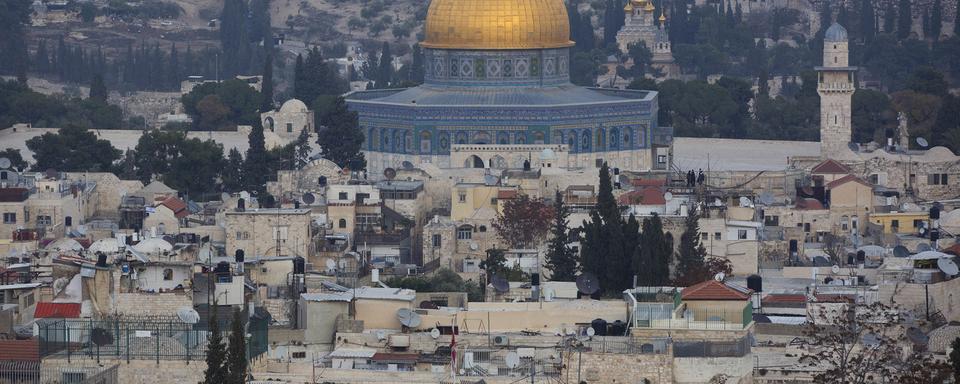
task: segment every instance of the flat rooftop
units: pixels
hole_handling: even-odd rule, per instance
[[[788,168],[788,158],[809,156],[816,157],[820,155],[819,142],[762,140],[703,138],[674,137],[674,164],[682,170],[693,169],[700,169],[714,171],[779,171]]]

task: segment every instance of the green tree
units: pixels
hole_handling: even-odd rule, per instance
[[[550,242],[548,245],[546,259],[546,268],[551,271],[550,279],[553,281],[575,281],[579,269],[577,256],[570,247],[571,240],[569,234],[568,222],[569,216],[569,210],[564,203],[562,194],[558,190],[555,195],[553,210],[554,215],[553,223],[550,229],[551,235]]]
[[[319,129],[317,143],[320,147],[321,156],[332,161],[341,167],[348,167],[352,170],[358,170],[366,168],[366,162],[361,151],[364,139],[364,135],[359,126],[357,113],[348,109],[345,100],[339,96],[333,103],[319,118],[316,125]]]
[[[243,167],[242,178],[246,190],[252,192],[257,192],[258,196],[262,195],[265,191],[267,179],[270,177],[270,165],[271,159],[265,147],[265,139],[262,126],[256,124],[252,128],[248,136],[248,147]]]
[[[60,129],[58,133],[47,132],[40,136],[27,140],[26,145],[34,154],[35,162],[32,169],[36,171],[42,171],[53,168],[59,171],[70,172],[105,172],[113,170],[113,163],[120,158],[121,152],[113,147],[109,141],[98,139],[94,133],[75,125],[68,125]]]
[[[633,62],[633,67],[631,67],[631,74],[635,77],[643,77],[652,61],[652,54],[644,42],[642,40],[638,42],[628,45],[628,53]]]
[[[620,208],[612,192],[612,186],[609,166],[604,162],[599,171],[599,185],[597,205],[590,215],[590,221],[585,221],[582,228],[583,236],[581,243],[581,265],[583,271],[592,273],[600,279],[604,284],[602,288],[607,294],[614,294],[631,286],[632,270],[626,266],[630,265],[634,250],[628,246],[633,245],[633,241],[629,241],[624,233],[625,224],[622,218]]]
[[[571,83],[582,86],[596,86],[596,77],[605,72],[606,67],[602,67],[598,56],[593,55],[589,52],[578,52],[574,51],[571,56],[570,71]]]
[[[305,129],[300,132],[294,144],[295,150],[295,159],[294,166],[298,169],[303,168],[309,161],[312,151],[310,144],[309,132]]]
[[[242,178],[243,166],[243,157],[239,150],[235,148],[231,148],[228,155],[221,174],[222,186],[224,192],[238,192],[242,190],[244,186]]]
[[[191,92],[181,97],[185,112],[198,121],[203,117],[200,110],[200,103],[208,96],[215,95],[220,104],[227,108],[227,114],[222,120],[230,125],[254,125],[259,124],[259,112],[263,99],[262,94],[242,80],[232,79],[218,83],[214,82],[201,84],[193,88]],[[202,129],[213,129],[208,126]]]
[[[953,371],[953,377],[955,382],[960,382],[960,337],[954,339],[951,343],[951,347],[952,351],[949,355],[949,360],[951,364]]]
[[[960,0],[957,0],[957,3],[955,7],[954,28],[954,36],[960,36]]]
[[[709,277],[706,267],[706,249],[700,241],[699,215],[692,212],[686,216],[684,223],[684,231],[680,238],[678,246],[676,271],[674,281],[677,286],[690,286],[703,281]]]
[[[221,51],[223,54],[220,60],[223,78],[231,78],[247,69],[244,54],[247,49],[249,44],[246,24],[248,13],[245,0],[225,0],[220,19],[220,33]]]
[[[895,129],[896,113],[892,108],[891,100],[885,93],[867,89],[857,89],[853,95],[852,106],[852,117],[853,141],[859,143],[863,143],[879,139],[886,129]]]
[[[862,36],[866,41],[872,40],[876,34],[875,23],[875,11],[873,5],[872,0],[861,0],[860,13],[859,11],[860,18],[859,22]]]
[[[268,54],[265,61],[263,72],[263,82],[261,88],[262,101],[259,110],[261,113],[273,110],[274,106],[273,69],[273,65],[272,54]]]
[[[98,74],[94,74],[93,78],[89,92],[89,96],[90,100],[91,100],[103,103],[107,103],[108,92],[102,75]]]
[[[348,85],[346,81],[338,76],[334,67],[327,62],[323,57],[319,49],[315,48],[310,51],[305,59],[298,56],[297,64],[295,64],[294,93],[294,97],[302,101],[308,105],[312,104],[320,95],[338,95],[348,91]]]
[[[883,29],[886,34],[893,34],[897,17],[896,9],[892,1],[887,3],[887,7],[884,11],[883,20]]]
[[[390,47],[388,42],[384,42],[381,51],[379,59],[379,66],[377,71],[377,75],[374,79],[375,88],[382,89],[390,87],[393,75],[393,58],[391,52]]]
[[[949,86],[942,72],[929,67],[924,67],[913,72],[908,80],[908,89],[921,93],[925,93],[941,97],[946,96]]]
[[[246,383],[248,363],[246,352],[246,332],[242,312],[235,308],[232,320],[226,359],[224,363],[224,369],[228,372],[225,383],[234,384],[241,384]]]
[[[236,124],[230,120],[230,110],[220,99],[218,95],[213,94],[206,96],[197,103],[196,108],[197,115],[195,123],[197,130],[210,131],[231,130],[235,128]]]
[[[217,317],[216,302],[214,302],[214,306],[211,307],[208,325],[208,339],[207,354],[205,358],[207,367],[204,372],[204,384],[217,384],[226,383],[228,378],[228,373],[225,367],[227,354],[226,347],[223,342],[223,337]]]
[[[942,5],[941,0],[935,0],[932,9],[930,19],[930,26],[931,34],[929,37],[936,41],[939,40],[940,36],[942,33],[943,22]]]
[[[497,214],[492,223],[493,228],[497,231],[498,236],[504,239],[511,248],[537,249],[549,231],[549,222],[553,215],[551,207],[538,200],[530,199],[526,194],[520,194],[517,198],[511,199],[505,202],[502,209]]]
[[[639,247],[634,254],[633,268],[640,278],[638,284],[646,286],[664,286],[669,284],[672,247],[671,242],[663,231],[662,221],[657,214],[650,217],[644,218],[640,235]]]
[[[11,168],[16,170],[23,171],[27,169],[28,164],[23,158],[19,149],[13,148],[6,148],[0,152],[0,158],[5,158],[11,161]]]
[[[0,73],[16,75],[22,84],[26,82],[26,73],[28,65],[28,55],[24,27],[29,21],[31,1],[27,0],[6,0],[0,3],[0,51]]]
[[[899,0],[898,10],[897,17],[898,15],[897,24],[897,37],[902,40],[906,39],[910,36],[913,22],[911,0]]]
[[[220,190],[217,182],[224,165],[223,147],[212,139],[204,141],[196,138],[182,140],[178,145],[178,155],[169,161],[169,173],[164,174],[162,178],[164,183],[173,188],[189,194],[201,194],[210,193]]]
[[[480,263],[479,267],[484,270],[488,281],[491,281],[493,276],[498,276],[510,281],[524,281],[529,277],[516,265],[512,267],[508,267],[504,249],[489,249],[486,251],[487,257]]]

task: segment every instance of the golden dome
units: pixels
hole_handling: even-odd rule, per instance
[[[425,39],[420,45],[426,48],[455,49],[536,49],[569,47],[575,44],[570,39],[569,23],[566,9],[562,0],[432,0],[429,6],[425,26]]]
[[[659,21],[662,22],[666,21],[666,17],[665,14],[661,14],[659,18]]]
[[[650,2],[649,1],[646,5],[645,11],[651,12],[655,10],[655,6]]]
[[[632,13],[633,9],[632,3],[631,2],[627,2],[626,6],[624,7],[624,11],[627,13]]]

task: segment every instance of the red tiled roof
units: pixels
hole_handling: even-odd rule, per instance
[[[34,339],[20,340],[0,340],[0,361],[40,361],[40,352],[38,339],[32,338]]]
[[[663,190],[656,187],[647,187],[625,193],[619,196],[618,200],[621,204],[630,205],[661,205],[666,203]]]
[[[39,302],[36,306],[34,318],[79,318],[81,310],[81,304],[77,303],[63,303],[43,302]]]
[[[371,360],[376,361],[409,362],[415,362],[419,360],[419,356],[417,354],[401,353],[375,353]]]
[[[827,159],[814,167],[811,171],[811,173],[818,174],[846,174],[850,173],[850,169],[844,165],[831,159]]]
[[[720,300],[724,301],[743,300],[749,300],[752,290],[734,285],[714,280],[709,280],[683,289],[681,296],[682,300]]]
[[[639,178],[631,180],[631,185],[636,187],[647,186],[662,186],[666,185],[666,179],[644,179]]]
[[[955,256],[960,256],[960,243],[957,243],[947,248],[942,250],[942,252],[954,255]]]
[[[802,198],[797,200],[795,208],[802,210],[821,210],[826,209],[821,202],[813,198]]]
[[[806,295],[802,294],[776,294],[772,295],[769,295],[763,298],[762,302],[764,305],[771,304],[804,304],[808,301]]]
[[[816,294],[815,297],[817,302],[838,303],[851,303],[855,302],[855,298],[850,295],[840,294]]]
[[[186,203],[174,196],[170,196],[163,200],[160,204],[167,207],[174,213],[177,218],[182,218],[189,215],[190,213],[187,209]]]
[[[859,177],[850,174],[838,179],[831,182],[826,185],[827,189],[832,189],[849,182],[856,182],[871,188],[873,187],[873,185]]]
[[[497,195],[497,199],[512,199],[517,198],[518,194],[518,191],[514,190],[498,190]]]

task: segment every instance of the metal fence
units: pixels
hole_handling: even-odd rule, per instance
[[[735,341],[686,341],[673,343],[673,357],[741,357],[751,353],[751,342],[749,338],[745,337]]]
[[[40,361],[0,361],[0,384],[119,384],[118,365],[114,364],[108,367],[90,366],[43,366]]]
[[[633,340],[629,337],[607,336],[602,337],[594,337],[589,340],[582,342],[583,351],[602,353],[623,354],[664,354],[669,352],[667,339],[655,339],[640,341]]]
[[[724,305],[716,306],[700,306],[692,308],[688,307],[673,310],[669,304],[652,304],[642,303],[635,306],[633,313],[633,323],[635,327],[662,329],[688,329],[711,330],[743,330],[752,322],[752,304],[748,302],[742,307],[738,307]]]
[[[203,360],[206,356],[209,332],[189,324],[171,321],[129,320],[112,319],[108,320],[74,320],[66,319],[39,324],[40,354],[45,357],[54,355],[70,359],[75,356],[81,356],[87,358],[115,358],[127,360]],[[257,357],[267,349],[267,333],[264,324],[257,323],[254,316],[247,331],[251,335],[247,342],[248,355],[251,359]],[[225,344],[229,339],[229,323],[223,322],[220,328]]]

